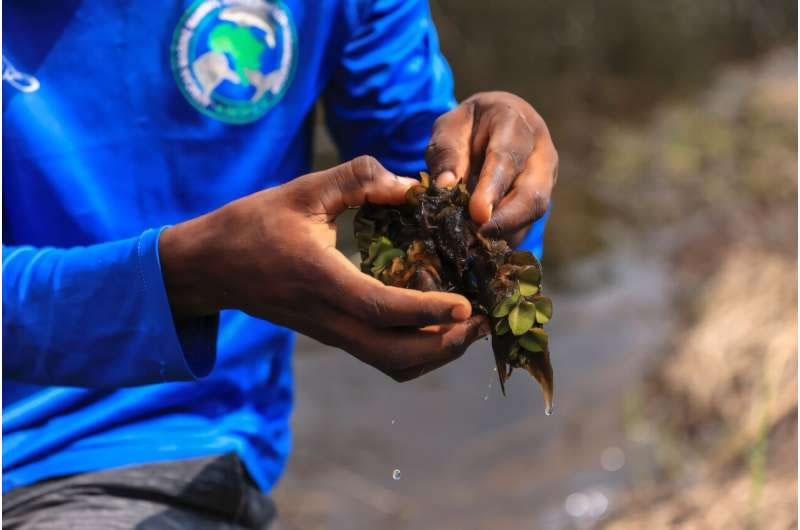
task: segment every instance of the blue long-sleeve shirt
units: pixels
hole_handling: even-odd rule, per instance
[[[314,102],[324,98],[327,123],[344,159],[369,152],[395,172],[411,175],[424,168],[422,156],[434,119],[454,105],[451,73],[440,51],[427,3],[421,0],[233,1],[202,0],[172,4],[150,0],[38,3],[19,0],[4,2],[3,41],[3,491],[53,476],[126,465],[237,451],[262,489],[269,490],[282,472],[290,446],[288,421],[293,395],[290,356],[294,341],[288,330],[234,311],[176,325],[171,316],[159,265],[158,238],[162,227],[197,216],[264,187],[280,184],[309,171]],[[543,220],[533,227],[525,245],[541,253]]]

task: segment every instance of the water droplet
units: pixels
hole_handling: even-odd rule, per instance
[[[391,424],[394,425],[395,424],[395,420],[391,420]]]
[[[401,476],[401,473],[399,469],[395,469],[392,474],[392,478],[395,480],[400,480]]]
[[[600,457],[601,465],[606,471],[614,472],[619,470],[625,465],[625,455],[622,449],[616,446],[610,446],[603,450]]]
[[[571,516],[579,520],[580,527],[587,527],[586,524],[598,519],[604,515],[608,509],[609,505],[609,498],[603,493],[596,490],[581,492],[575,492],[571,494],[565,499],[564,510]]]
[[[485,395],[483,399],[486,401],[487,399],[488,401],[488,395]]]
[[[494,372],[497,372],[497,368],[495,366],[493,369]]]
[[[590,509],[588,497],[582,493],[572,493],[566,498],[564,507],[566,512],[573,517],[583,517]]]
[[[553,413],[553,408],[551,407],[547,407],[545,410],[545,415],[547,416],[551,416]]]
[[[596,519],[602,516],[607,510],[609,506],[609,501],[607,496],[601,492],[597,491],[592,491],[588,493],[589,507],[587,514],[590,517]]]

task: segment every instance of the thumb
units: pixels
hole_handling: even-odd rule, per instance
[[[414,179],[395,175],[384,168],[374,157],[363,155],[327,170],[311,174],[306,177],[309,188],[305,191],[315,197],[328,218],[334,219],[347,208],[360,206],[366,202],[378,204],[402,204],[409,188],[419,183]]]

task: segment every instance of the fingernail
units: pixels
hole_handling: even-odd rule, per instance
[[[463,304],[459,304],[452,309],[451,314],[453,320],[460,321],[466,320],[470,316],[471,312],[471,307]]]
[[[437,186],[449,186],[455,184],[457,181],[457,179],[453,172],[448,170],[440,173],[436,180]]]

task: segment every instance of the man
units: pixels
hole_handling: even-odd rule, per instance
[[[539,253],[546,211],[557,170],[557,156],[545,124],[529,104],[508,93],[481,93],[455,105],[450,69],[442,58],[427,3],[422,0],[343,0],[323,2],[235,0],[167,4],[153,0],[78,0],[56,4],[19,1],[4,4],[3,180],[3,505],[5,522],[23,528],[262,528],[274,515],[267,494],[279,478],[289,450],[292,329],[341,348],[399,381],[410,379],[459,357],[471,342],[488,333],[487,323],[462,296],[390,288],[359,272],[335,247],[335,216],[364,202],[400,203],[416,172],[427,167],[441,185],[466,180],[475,188],[469,212],[485,233],[500,234]],[[314,103],[323,98],[327,124],[346,164],[308,175]]]

